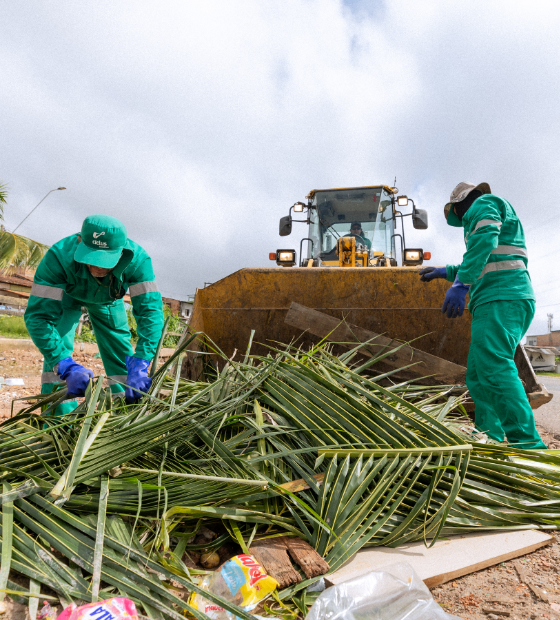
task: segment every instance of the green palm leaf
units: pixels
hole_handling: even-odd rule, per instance
[[[432,544],[441,536],[486,529],[556,528],[560,521],[560,457],[551,451],[525,451],[506,446],[473,442],[462,407],[462,396],[452,392],[452,386],[425,386],[409,382],[394,384],[393,373],[375,374],[375,364],[358,364],[352,355],[335,356],[325,343],[305,352],[293,346],[272,348],[268,356],[251,356],[249,348],[240,362],[229,360],[209,341],[205,352],[206,380],[184,381],[174,368],[198,334],[194,334],[154,373],[152,390],[139,405],[129,406],[109,399],[99,380],[84,402],[71,413],[58,418],[51,415],[54,405],[66,397],[63,389],[52,395],[35,396],[35,404],[0,425],[0,470],[10,487],[0,497],[0,503],[14,505],[11,567],[68,600],[91,597],[92,588],[111,588],[132,598],[152,617],[177,618],[178,610],[202,618],[163,584],[172,579],[188,590],[195,590],[191,572],[182,561],[183,553],[235,543],[248,550],[250,541],[289,534],[304,538],[327,559],[333,571],[364,546],[397,546],[416,539]],[[218,532],[216,540],[200,545],[191,540],[203,525]],[[58,482],[57,493],[66,488],[64,509],[45,499]],[[284,601],[310,583],[308,579],[279,593]],[[51,413],[39,417],[35,414],[44,404]],[[234,614],[249,619],[249,614],[231,606]],[[65,557],[64,561],[50,553],[50,546]],[[80,563],[83,574],[74,574],[72,566]]]
[[[49,248],[49,246],[20,235],[1,230],[0,233],[0,270],[9,273],[23,267],[32,268],[36,268]]]

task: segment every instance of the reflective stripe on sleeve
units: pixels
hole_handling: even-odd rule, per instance
[[[480,220],[480,222],[477,222],[476,226],[475,226],[473,231],[474,233],[474,230],[478,230],[481,226],[497,226],[499,231],[502,226],[502,222],[496,222],[496,220]]]
[[[53,372],[43,372],[41,376],[41,384],[54,383],[64,383],[66,382],[62,380],[57,373]]]
[[[153,281],[146,281],[129,286],[129,291],[130,297],[132,297],[151,292],[158,292],[157,282]]]
[[[521,260],[505,260],[507,261],[494,262],[488,263],[483,269],[478,279],[482,278],[486,273],[497,271],[508,270],[526,269],[525,263]]]
[[[30,294],[38,297],[62,301],[64,292],[62,288],[39,284],[34,282],[32,286]]]
[[[519,255],[523,256],[528,257],[528,253],[526,249],[518,246],[498,245],[495,249],[491,251],[491,254],[498,254]]]
[[[110,385],[114,385],[122,383],[126,383],[127,379],[127,375],[115,375],[107,377],[109,386]]]

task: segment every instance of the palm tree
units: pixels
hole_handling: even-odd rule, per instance
[[[20,235],[8,232],[1,223],[4,221],[4,205],[7,204],[7,184],[0,184],[0,272],[12,273],[19,268],[36,268],[46,252],[49,246]]]

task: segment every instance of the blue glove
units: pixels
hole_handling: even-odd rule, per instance
[[[465,306],[465,299],[471,285],[466,285],[462,283],[456,278],[454,282],[447,292],[442,309],[443,314],[447,311],[447,318],[455,318],[458,316],[462,316]]]
[[[133,404],[139,401],[144,396],[132,388],[137,388],[143,392],[147,392],[152,384],[152,380],[148,375],[147,370],[151,361],[131,356],[126,356],[127,376],[126,384],[131,387],[125,388],[125,398],[127,404]]]
[[[57,374],[66,382],[68,390],[67,397],[77,397],[84,396],[90,381],[93,377],[92,371],[77,363],[71,357],[67,357],[58,362],[56,370]]]
[[[419,271],[421,277],[421,281],[428,282],[434,279],[443,279],[447,278],[447,268],[445,267],[438,268],[432,267],[426,267]]]

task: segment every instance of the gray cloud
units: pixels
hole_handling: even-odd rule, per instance
[[[495,192],[511,201],[526,227],[538,308],[532,332],[544,329],[547,311],[560,311],[560,295],[555,274],[559,149],[558,145],[560,61],[557,43],[560,9],[552,2],[514,3],[499,0],[453,3],[437,0],[415,3],[403,0],[369,3],[358,0],[290,0],[285,2],[219,1],[201,3],[132,1],[30,2],[1,4],[2,37],[0,41],[0,110],[1,178],[12,187],[6,222],[14,227],[48,190],[61,184],[69,190],[52,194],[20,231],[49,243],[78,230],[83,217],[92,212],[110,213],[126,222],[130,235],[152,254],[163,293],[178,298],[241,267],[267,265],[268,252],[286,243],[277,236],[277,219],[312,188],[397,182],[399,187],[430,212],[430,230],[409,232],[408,243],[432,250],[434,265],[460,261],[463,249],[460,231],[446,227],[441,210],[453,186],[461,180],[488,181]],[[288,241],[298,247],[301,228]]]

